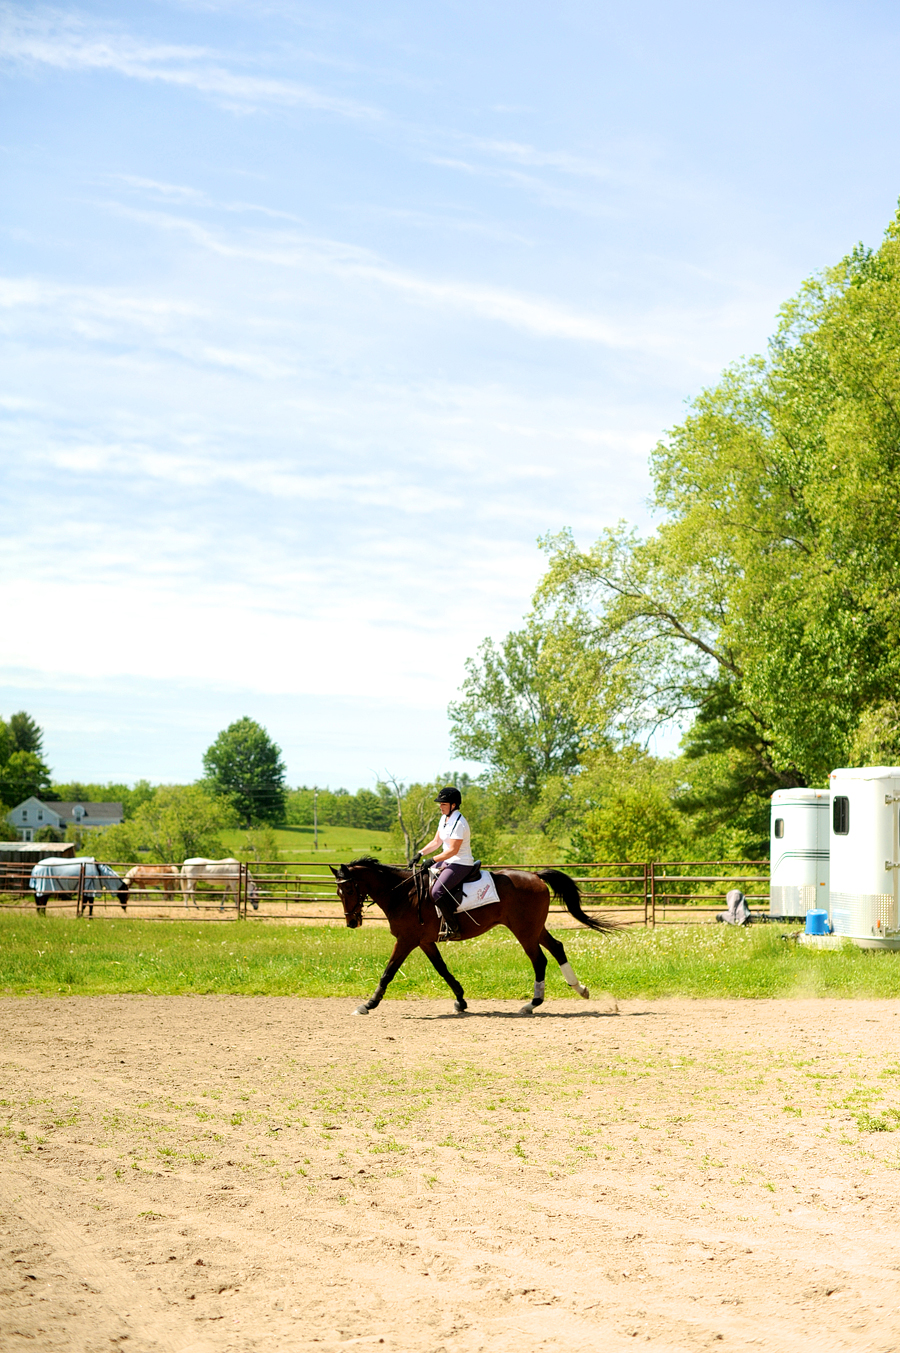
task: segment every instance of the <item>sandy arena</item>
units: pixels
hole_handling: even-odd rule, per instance
[[[0,1001],[3,1031],[0,1346],[8,1353],[59,1350],[188,1353],[379,1348],[440,1353],[727,1349],[896,1350],[900,1345],[900,1134],[900,1062],[897,1004],[873,1001],[665,1002],[552,1001],[532,1019],[516,1017],[514,1004],[478,1002],[464,1019],[448,1014],[450,1002],[389,1001],[367,1018],[351,1018],[352,1001],[201,997],[105,997]]]

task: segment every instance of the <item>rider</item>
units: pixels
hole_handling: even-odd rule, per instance
[[[470,827],[460,811],[461,797],[459,790],[451,785],[440,789],[435,801],[439,804],[442,816],[433,839],[420,850],[423,855],[435,850],[440,852],[434,856],[433,864],[442,867],[432,886],[431,895],[443,915],[447,930],[451,937],[458,938],[460,933],[456,918],[456,903],[450,892],[470,870],[475,863],[470,844]]]

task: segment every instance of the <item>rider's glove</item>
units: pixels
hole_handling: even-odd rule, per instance
[[[411,865],[414,866],[422,859],[422,852],[418,850],[411,861]]]

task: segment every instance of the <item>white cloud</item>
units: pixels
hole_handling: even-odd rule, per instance
[[[380,121],[384,115],[381,110],[352,100],[336,97],[301,82],[237,73],[223,65],[221,54],[204,47],[151,43],[121,32],[101,31],[77,16],[54,10],[30,11],[7,5],[0,13],[0,50],[5,60],[69,70],[103,70],[133,79],[189,88],[214,97],[234,107],[250,110],[271,105],[304,107],[359,121]]]

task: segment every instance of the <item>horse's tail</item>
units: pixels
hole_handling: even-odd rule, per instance
[[[572,878],[559,870],[551,869],[534,871],[550,888],[554,896],[563,903],[570,914],[589,929],[604,933],[612,933],[620,928],[616,923],[601,917],[592,916],[584,911],[578,886]]]

